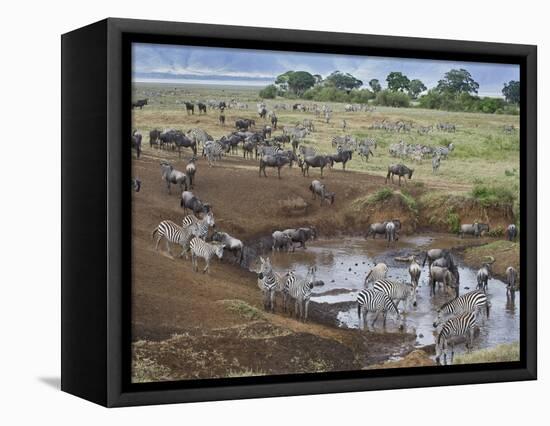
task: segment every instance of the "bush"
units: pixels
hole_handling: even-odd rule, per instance
[[[410,103],[410,99],[408,95],[404,93],[400,92],[396,92],[388,90],[383,90],[376,95],[375,104],[382,106],[399,107],[409,107]]]
[[[276,86],[272,84],[267,86],[259,92],[259,96],[264,99],[274,99],[277,95],[277,88]]]
[[[387,188],[383,188],[374,193],[370,198],[369,196],[369,201],[373,202],[377,202],[385,200],[393,196],[393,192],[391,189]]]
[[[492,205],[496,205],[506,203],[513,203],[516,197],[516,196],[512,190],[506,187],[498,185],[491,186],[482,184],[476,184],[472,190],[471,194],[473,198],[479,201],[484,207],[488,207]]]
[[[448,209],[447,219],[447,223],[449,227],[449,231],[452,233],[458,233],[460,230],[460,218],[458,214],[452,209]]]

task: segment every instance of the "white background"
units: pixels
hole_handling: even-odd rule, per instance
[[[549,254],[544,242],[548,240],[548,198],[543,195],[550,182],[545,163],[548,159],[548,121],[550,117],[547,79],[550,72],[548,52],[549,32],[548,14],[542,1],[508,1],[488,2],[464,0],[459,2],[395,0],[389,2],[345,1],[228,0],[146,1],[51,1],[3,1],[2,6],[0,78],[0,213],[1,221],[0,244],[0,423],[7,425],[18,424],[160,424],[164,422],[212,424],[295,424],[299,421],[314,425],[350,423],[361,425],[383,422],[403,424],[515,424],[547,417],[549,383],[547,330],[549,311],[545,306],[550,294],[546,287],[549,272],[546,261],[541,262],[539,276],[539,380],[534,382],[237,401],[107,410],[59,391],[60,327],[60,34],[109,16],[120,17],[380,34],[535,44],[539,45],[539,180],[540,196],[539,253],[543,260]]]

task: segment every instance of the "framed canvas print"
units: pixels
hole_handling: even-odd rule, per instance
[[[118,406],[536,379],[536,46],[115,19],[107,19],[62,36],[62,390],[107,406]]]

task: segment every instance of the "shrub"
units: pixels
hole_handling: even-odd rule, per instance
[[[276,86],[272,84],[267,86],[259,92],[259,96],[264,99],[274,99],[277,95],[277,88]]]
[[[492,205],[496,205],[506,203],[513,203],[516,197],[513,191],[506,187],[498,185],[493,185],[493,186],[481,184],[476,184],[471,192],[472,197],[479,201],[484,207],[488,207]]]
[[[375,104],[382,106],[399,107],[409,107],[410,103],[410,99],[408,95],[404,93],[400,92],[396,92],[388,90],[383,90],[376,95]]]
[[[447,215],[447,223],[449,227],[449,231],[452,233],[458,233],[460,230],[460,218],[458,214],[453,210],[455,209],[449,209]]]
[[[385,200],[393,196],[393,192],[391,189],[387,188],[382,188],[369,197],[369,201],[373,202],[377,202]]]

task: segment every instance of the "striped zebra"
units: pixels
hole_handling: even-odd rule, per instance
[[[416,307],[417,303],[416,298],[416,289],[412,286],[406,284],[385,279],[375,281],[373,288],[374,290],[379,291],[386,294],[390,298],[397,308],[401,302],[405,305],[407,301],[411,302],[413,307]]]
[[[257,283],[263,294],[264,309],[269,310],[273,312],[275,307],[274,298],[276,291],[281,291],[284,287],[284,277],[282,277],[278,274],[274,272],[269,258],[264,259],[263,257],[259,257],[261,263],[257,278]]]
[[[309,302],[314,286],[316,267],[314,266],[309,268],[308,272],[304,280],[292,274],[292,279],[288,279],[285,284],[285,289],[288,293],[288,296],[295,301],[295,317],[302,319],[305,323],[307,320]]]
[[[447,354],[448,348],[450,345],[451,351],[450,363],[453,363],[454,351],[454,347],[455,341],[451,338],[465,336],[466,338],[466,347],[468,351],[471,349],[473,341],[476,324],[476,315],[472,312],[467,312],[448,320],[444,323],[436,339],[436,361],[439,366],[442,354],[444,366],[447,364]]]
[[[179,257],[181,257],[185,254],[187,259],[187,252],[189,249],[189,241],[195,236],[200,235],[196,224],[184,228],[169,220],[166,220],[161,222],[152,232],[152,238],[154,238],[157,233],[155,249],[158,252],[158,247],[161,240],[164,238],[166,243],[166,248],[171,258],[174,259],[170,247],[170,243],[178,244],[182,246],[182,251]]]
[[[212,166],[213,161],[221,160],[222,154],[227,153],[230,147],[229,145],[225,146],[218,141],[209,141],[204,144],[203,155],[207,157],[209,167],[213,167]]]
[[[483,291],[475,290],[458,297],[442,305],[437,311],[437,318],[433,324],[434,328],[438,327],[441,324],[443,315],[455,314],[454,315],[470,312],[476,313],[477,310],[485,306],[486,314],[488,318],[490,307],[487,296]]]
[[[182,227],[187,228],[195,225],[195,235],[202,239],[207,237],[209,228],[215,226],[215,222],[214,217],[212,211],[209,211],[202,219],[198,219],[195,215],[186,215],[182,221]]]
[[[385,278],[387,277],[388,267],[385,263],[377,263],[369,272],[365,278],[364,283],[364,288],[368,288],[369,284]]]
[[[209,268],[211,259],[215,255],[220,259],[222,258],[225,245],[216,243],[209,243],[197,237],[193,237],[190,242],[190,247],[192,259],[192,263],[193,269],[196,273],[198,270],[198,263],[197,258],[203,258],[206,263],[203,273],[209,272]]]
[[[385,293],[371,289],[365,289],[360,291],[357,297],[358,306],[357,307],[359,322],[360,327],[361,325],[361,318],[363,313],[363,322],[362,320],[363,329],[367,321],[367,316],[369,312],[376,312],[376,315],[371,325],[373,327],[380,313],[383,313],[384,326],[385,328],[387,313],[390,312],[396,315],[397,320],[400,320],[400,315],[397,308],[393,302]],[[400,328],[402,328],[401,324]]]
[[[278,155],[284,154],[285,153],[283,149],[281,147],[277,146],[269,146],[263,145],[258,148],[258,155],[259,157],[263,157],[265,155],[273,156]]]

